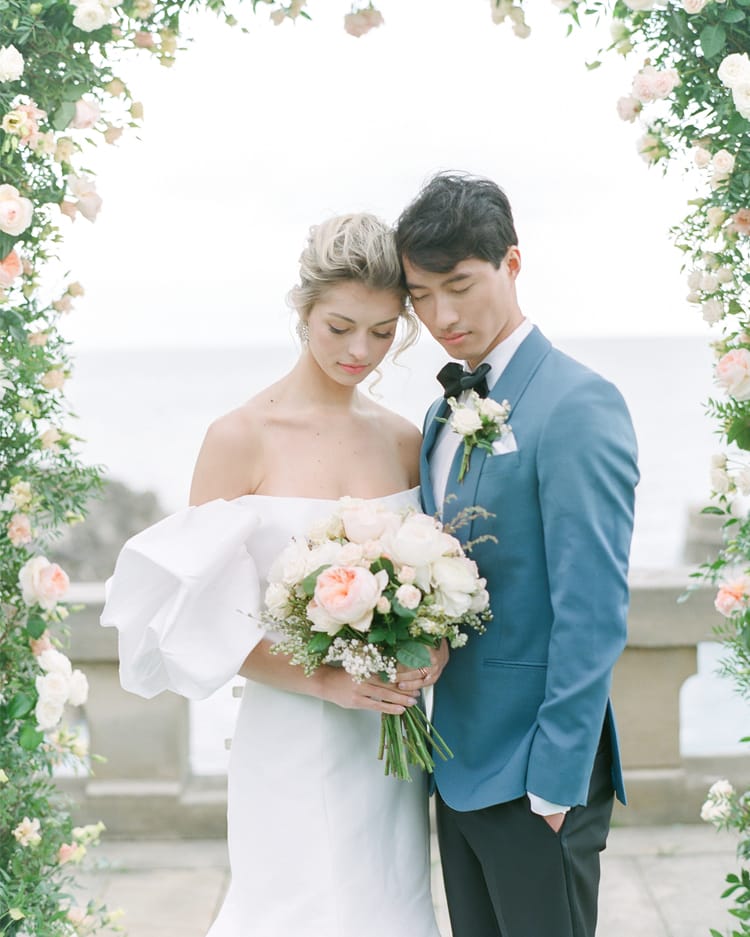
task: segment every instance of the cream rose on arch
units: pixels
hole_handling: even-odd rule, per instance
[[[69,580],[67,575],[57,563],[51,563],[46,557],[38,556],[29,560],[21,569],[19,573],[19,584],[22,590],[23,601],[29,606],[38,604],[46,610],[52,610],[65,595],[69,586]]]
[[[21,53],[12,45],[0,47],[0,83],[4,83],[18,80],[23,73],[24,67],[24,59]]]

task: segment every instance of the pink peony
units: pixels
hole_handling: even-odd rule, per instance
[[[5,258],[0,261],[0,287],[7,287],[11,285],[14,280],[22,271],[22,265],[19,257],[15,250],[12,250]]]
[[[371,624],[373,612],[382,591],[379,582],[370,571],[362,567],[331,566],[318,576],[311,610],[308,606],[308,613],[313,623],[313,630],[319,630],[334,634],[344,625],[349,625],[361,631],[367,630]]]
[[[32,541],[32,531],[30,522],[27,515],[18,513],[13,515],[7,529],[9,539],[14,546],[19,547]]]
[[[722,583],[716,596],[714,604],[717,610],[727,618],[746,609],[750,593],[750,577],[744,575],[738,579]]]
[[[716,379],[724,388],[729,395],[741,401],[750,399],[750,351],[743,348],[737,348],[731,350],[721,357],[716,366]]]

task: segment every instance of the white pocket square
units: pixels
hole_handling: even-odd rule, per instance
[[[493,455],[501,455],[517,451],[518,447],[513,432],[510,431],[493,441],[492,446]]]

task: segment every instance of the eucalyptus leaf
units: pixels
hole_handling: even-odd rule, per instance
[[[428,648],[419,642],[411,641],[405,643],[398,647],[396,654],[397,660],[405,666],[411,669],[417,669],[430,666],[431,660]]]
[[[704,54],[706,58],[712,58],[722,51],[726,42],[726,31],[723,25],[719,23],[706,25],[700,33],[700,43]]]

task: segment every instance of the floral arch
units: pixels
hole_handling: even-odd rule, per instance
[[[62,723],[64,704],[81,705],[86,699],[86,679],[64,656],[67,575],[44,554],[58,530],[81,519],[87,498],[100,485],[100,470],[81,463],[74,434],[62,427],[68,411],[63,389],[72,367],[71,352],[58,327],[84,289],[75,279],[54,294],[44,273],[57,255],[67,217],[93,223],[103,205],[86,158],[96,145],[111,144],[142,121],[143,110],[117,72],[121,62],[137,50],[169,67],[181,50],[181,19],[192,9],[207,9],[238,29],[254,14],[268,16],[276,24],[315,17],[315,0],[249,0],[231,5],[223,0],[0,0],[0,537],[0,828],[14,834],[0,839],[0,933],[22,937],[54,937],[89,932],[114,923],[114,914],[90,904],[81,908],[67,897],[73,879],[69,871],[101,833],[98,827],[75,828],[49,777],[60,758],[81,764],[87,754],[80,739]],[[750,522],[739,498],[750,494],[750,369],[750,0],[551,0],[573,30],[590,17],[610,22],[611,42],[601,55],[622,55],[633,61],[632,85],[615,104],[622,119],[640,126],[636,149],[649,164],[692,173],[697,190],[672,232],[683,258],[689,301],[708,324],[718,325],[716,380],[723,392],[709,407],[727,447],[711,469],[712,505],[708,510],[725,517],[728,539],[718,558],[699,573],[720,584],[716,607],[726,616],[725,640],[733,661],[730,667],[744,692],[750,692]],[[737,795],[722,786],[713,792],[705,816],[748,835],[750,812]],[[488,26],[505,24],[521,39],[529,35],[523,0],[486,0]],[[365,41],[369,31],[388,27],[374,5],[361,3],[342,13],[342,25],[355,41]],[[750,839],[744,839],[743,855],[750,855]]]

